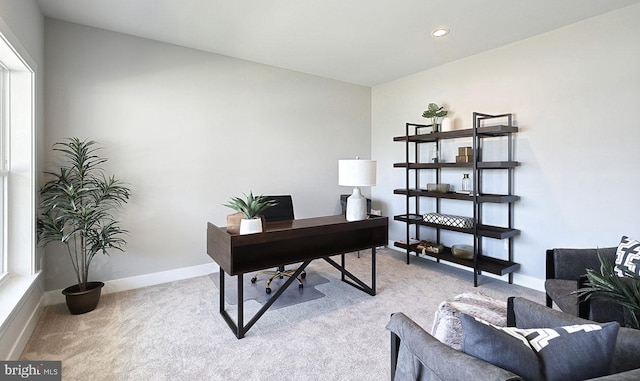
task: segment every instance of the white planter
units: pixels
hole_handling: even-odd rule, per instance
[[[257,233],[262,232],[262,220],[259,218],[252,219],[242,219],[240,223],[240,227],[239,234],[242,235]]]

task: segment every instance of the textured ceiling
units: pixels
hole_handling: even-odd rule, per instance
[[[271,65],[362,85],[373,86],[465,57],[559,28],[613,10],[640,2],[640,0],[252,0],[37,0],[43,12],[49,17]],[[447,37],[436,39],[429,34],[438,26],[446,26],[452,31]]]

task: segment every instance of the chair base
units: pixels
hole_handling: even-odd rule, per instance
[[[270,294],[272,290],[271,291],[270,285],[273,280],[277,278],[282,279],[285,277],[292,277],[298,269],[297,268],[293,269],[286,270],[282,268],[277,270],[272,270],[260,271],[255,274],[251,279],[251,283],[256,283],[258,275],[263,274],[271,277],[267,281],[265,291],[268,294]],[[296,279],[298,282],[298,288],[304,288],[302,281],[306,276],[306,271],[303,270],[300,274]]]

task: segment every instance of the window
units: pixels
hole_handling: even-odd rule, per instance
[[[35,76],[33,61],[19,44],[10,33],[5,35],[0,27],[0,279],[0,283],[11,277],[29,277],[35,274],[38,269],[36,262],[35,201],[36,186],[35,179]]]
[[[40,272],[41,252],[36,252],[36,180],[35,121],[36,109],[35,94],[36,86],[35,63],[1,19],[0,21],[0,126],[0,272],[0,358],[15,359],[19,357],[20,346],[15,341],[17,332],[26,332],[27,327],[22,319],[17,319],[18,316],[29,316],[32,312],[28,311],[39,299]]]

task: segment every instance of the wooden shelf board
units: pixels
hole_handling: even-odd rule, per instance
[[[399,162],[394,164],[394,168],[424,169],[453,168],[473,168],[473,162],[467,162],[463,163],[453,162],[427,163],[413,163]],[[494,162],[478,162],[477,165],[478,169],[505,169],[517,167],[520,163],[516,161],[498,161]]]
[[[439,192],[432,192],[422,189],[409,189],[408,191],[404,189],[395,189],[393,194],[406,195],[414,197],[418,196],[460,200],[473,201],[473,197],[469,195],[452,192],[443,193]],[[506,203],[518,201],[521,197],[514,195],[484,194],[482,194],[477,197],[479,203]]]
[[[478,258],[477,265],[478,270],[497,275],[505,275],[516,271],[520,268],[520,264],[482,255]],[[446,247],[442,253],[434,253],[426,252],[425,255],[467,267],[474,268],[473,260],[467,260],[455,257],[451,253],[450,248]],[[418,255],[423,255],[421,251],[416,248],[416,244],[407,245],[406,243],[395,241],[394,246],[407,250],[407,248]]]
[[[431,142],[442,139],[451,139],[469,137],[473,137],[473,128],[468,128],[470,129],[457,130],[424,134],[418,134],[407,136],[401,136],[393,137],[394,141],[426,142]],[[497,125],[495,126],[481,127],[477,129],[477,136],[491,136],[496,137],[518,132],[518,127],[503,125]],[[413,123],[409,125],[415,126]]]

